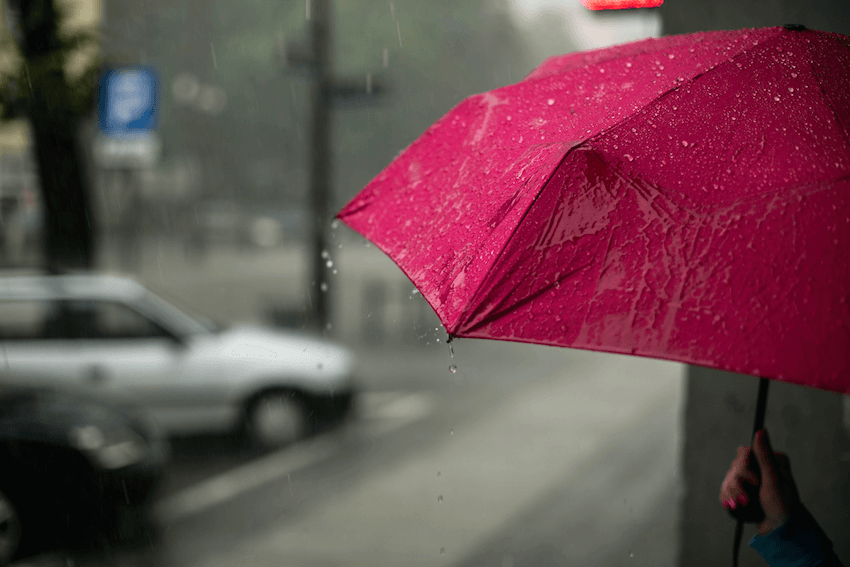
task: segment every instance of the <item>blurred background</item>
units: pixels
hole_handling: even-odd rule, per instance
[[[445,332],[430,308],[391,260],[331,217],[431,124],[469,95],[517,82],[549,56],[673,33],[800,23],[812,28],[850,33],[850,11],[846,2],[667,0],[661,8],[591,13],[576,0],[245,0],[5,0],[0,57],[2,120],[0,124],[0,281],[69,272],[125,275],[192,316],[225,329],[247,325],[340,346],[352,356],[353,409],[343,420],[274,450],[258,451],[230,431],[165,431],[171,447],[152,497],[144,536],[119,545],[89,534],[91,545],[59,545],[18,560],[18,564],[165,565],[709,565],[729,558],[734,524],[714,500],[736,446],[747,443],[757,380],[713,371],[702,377],[680,364],[525,345],[458,341],[450,353]],[[842,396],[779,386],[772,390],[767,422],[779,447],[798,459],[801,491],[844,558],[850,551],[839,535],[850,523],[848,405]],[[120,69],[138,70],[134,83],[109,82]],[[757,565],[762,560],[744,545],[741,565]],[[104,115],[125,116],[118,133]],[[44,292],[32,301],[70,300]],[[90,285],[73,298],[89,301]],[[190,397],[213,389],[201,383]],[[16,332],[10,314],[4,331]]]

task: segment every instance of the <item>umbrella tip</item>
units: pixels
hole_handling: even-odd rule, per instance
[[[804,25],[798,24],[786,24],[782,27],[784,27],[789,30],[796,31],[802,31],[807,29]]]

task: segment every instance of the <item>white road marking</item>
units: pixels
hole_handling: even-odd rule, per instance
[[[287,475],[297,470],[313,464],[333,454],[336,446],[329,437],[323,437],[271,454],[213,477],[173,494],[156,505],[155,512],[159,520],[167,523],[205,510],[231,499],[240,494]]]
[[[432,413],[435,405],[432,395],[417,392],[408,394],[398,394],[386,396],[381,393],[375,393],[378,397],[375,401],[365,400],[364,409],[360,414],[366,422],[363,426],[364,434],[372,436],[376,436],[386,434],[394,430],[419,420]]]
[[[331,456],[336,451],[337,443],[329,436],[321,436],[250,462],[200,482],[169,496],[156,505],[155,512],[160,521],[167,523],[201,512],[275,480],[282,478]],[[365,433],[369,435],[380,435],[421,419],[431,413],[434,407],[433,397],[425,393],[387,392],[372,392],[359,395],[360,417],[366,422]]]

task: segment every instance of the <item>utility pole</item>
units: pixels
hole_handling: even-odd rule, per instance
[[[329,306],[330,302],[328,281],[326,224],[329,218],[330,171],[331,167],[330,120],[331,85],[329,78],[331,74],[331,52],[330,11],[329,0],[307,0],[311,48],[314,59],[314,67],[310,83],[310,98],[312,123],[312,135],[309,162],[312,245],[310,249],[311,267],[311,278],[310,292],[313,309],[313,321],[320,332],[325,332],[330,319]]]
[[[310,116],[312,122],[308,170],[309,174],[310,206],[310,273],[309,290],[312,309],[312,322],[316,330],[323,332],[327,331],[330,318],[331,288],[328,277],[327,230],[332,215],[330,209],[332,160],[331,155],[331,107],[333,103],[349,101],[373,102],[386,90],[384,80],[369,73],[362,77],[338,78],[333,75],[332,54],[331,0],[306,0],[306,8],[309,36],[307,42],[283,44],[280,40],[276,47],[279,64],[286,74],[307,75],[310,85]]]

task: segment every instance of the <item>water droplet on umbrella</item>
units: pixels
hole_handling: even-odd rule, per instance
[[[791,74],[790,74],[792,78],[796,78],[797,77],[797,73],[792,72]]]
[[[548,98],[547,104],[550,106],[554,105],[555,101],[555,100],[550,98],[549,100]]]
[[[624,156],[627,160],[631,162],[634,158],[629,154],[625,154]]]

